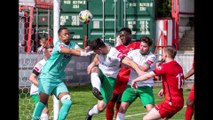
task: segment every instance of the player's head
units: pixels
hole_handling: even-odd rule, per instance
[[[174,47],[170,46],[167,46],[163,48],[162,56],[163,60],[167,60],[165,59],[168,58],[174,59],[176,55],[177,51]]]
[[[69,42],[70,37],[70,33],[68,29],[69,28],[64,27],[60,27],[62,28],[59,28],[58,32],[58,36],[61,41],[65,43]]]
[[[140,38],[140,43],[141,41],[140,46],[140,51],[142,55],[144,55],[148,54],[152,46],[152,42],[153,43],[151,38],[146,36],[144,36]]]
[[[97,54],[103,54],[107,53],[107,51],[106,44],[103,42],[104,41],[99,38],[97,38],[91,41],[89,46],[90,50],[92,50]]]
[[[44,53],[45,58],[46,56],[46,59],[49,59],[50,55],[51,56],[53,48],[53,45],[49,44],[44,47],[45,48]]]
[[[123,29],[122,27],[119,31],[119,35],[122,43],[126,46],[130,44],[132,38],[131,35],[132,33],[130,29],[125,27]]]
[[[43,37],[39,40],[40,45],[43,47],[45,47],[48,43],[48,42],[47,38]]]

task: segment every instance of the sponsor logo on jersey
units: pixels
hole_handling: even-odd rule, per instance
[[[158,66],[157,69],[160,70],[163,68],[160,66]]]
[[[61,48],[64,48],[64,45],[63,44],[59,44],[60,49]]]
[[[150,66],[153,62],[154,61],[148,60],[146,63]]]

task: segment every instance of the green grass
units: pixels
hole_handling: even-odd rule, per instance
[[[67,117],[67,120],[84,120],[87,112],[91,107],[97,103],[97,100],[93,95],[91,91],[91,87],[90,85],[86,85],[84,86],[74,86],[69,88],[69,89],[73,103],[71,108]],[[28,91],[20,90],[19,93],[19,119],[22,120],[30,120],[34,107],[33,102],[29,95],[29,93]],[[124,120],[141,120],[144,115],[145,114],[141,114],[146,112],[138,98],[128,109],[126,113],[126,119]],[[184,120],[185,107],[180,111],[171,119],[169,120]],[[157,104],[163,100],[163,98],[159,98],[157,95],[158,91],[162,88],[158,87],[154,87],[155,100],[156,104]],[[105,111],[95,116],[94,115],[93,120],[105,120]],[[53,113],[52,111],[53,107],[52,98],[51,96],[48,105],[49,103],[49,108],[51,112],[49,113],[50,115],[50,119],[53,120]],[[184,89],[184,94],[185,102],[189,92],[189,89]]]

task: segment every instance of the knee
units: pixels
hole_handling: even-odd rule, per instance
[[[72,104],[71,98],[70,95],[66,94],[68,95],[64,95],[61,99],[62,104],[70,107]]]
[[[48,108],[46,107],[45,107],[42,112],[43,113],[44,113],[48,114],[49,112]]]
[[[195,101],[191,100],[188,99],[186,104],[188,105],[186,106],[193,106],[194,102]]]
[[[98,68],[97,67],[93,67],[91,70],[91,72],[99,73],[98,72]]]
[[[121,104],[119,110],[120,113],[125,113],[127,109],[127,106]]]

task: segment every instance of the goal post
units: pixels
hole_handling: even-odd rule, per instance
[[[30,96],[30,88],[31,84],[29,80],[28,79],[31,73],[34,66],[37,62],[43,58],[43,54],[38,54],[36,50],[38,46],[39,40],[38,36],[42,36],[44,34],[36,28],[38,28],[38,24],[39,22],[43,25],[42,21],[37,21],[41,19],[36,19],[38,18],[38,14],[34,14],[38,11],[36,10],[44,11],[48,10],[47,18],[48,18],[47,22],[46,31],[45,33],[49,40],[50,34],[49,29],[50,31],[49,24],[49,18],[54,19],[54,25],[53,29],[54,31],[53,35],[53,39],[58,39],[57,32],[59,28],[60,4],[60,0],[19,0],[19,119],[25,119],[27,120],[32,118],[33,111],[35,106],[34,106],[32,98]],[[60,101],[54,96],[55,97],[50,97],[48,104],[49,114],[49,119],[57,120],[58,115],[60,107]],[[49,11],[54,12],[54,16],[49,15]],[[53,3],[55,3],[56,8],[55,7],[53,11]],[[56,12],[55,13],[55,9],[58,9]],[[44,27],[41,28],[44,29]]]

